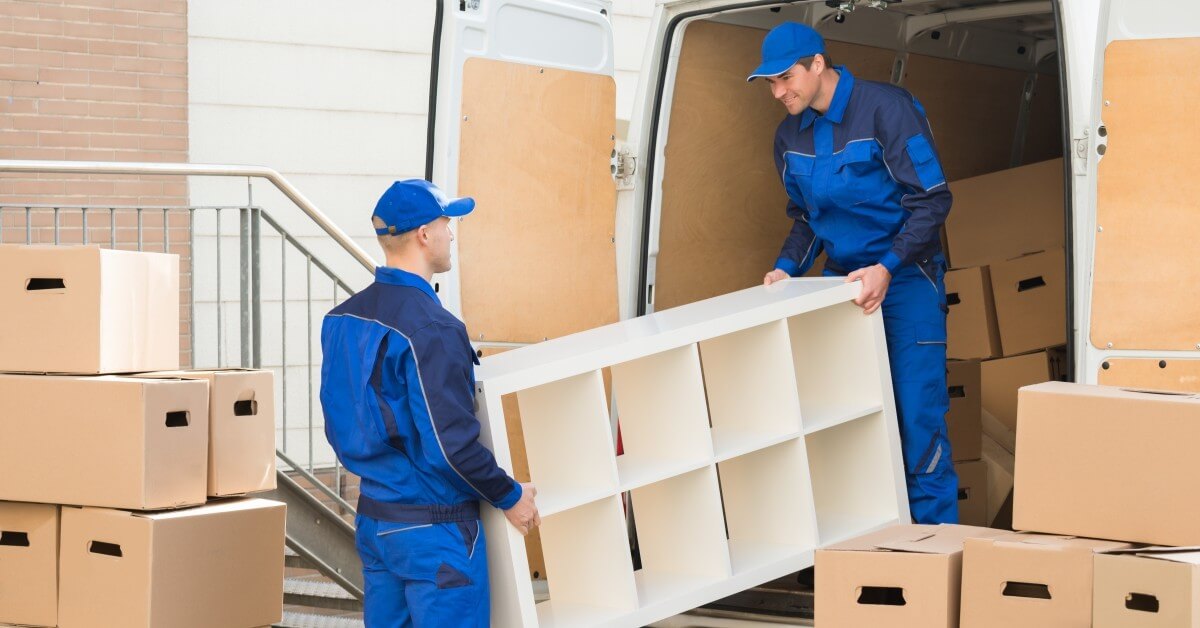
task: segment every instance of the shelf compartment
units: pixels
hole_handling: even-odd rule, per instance
[[[786,322],[794,364],[794,370],[805,431],[831,425],[866,408],[881,407],[883,403],[881,379],[890,367],[881,360],[885,344],[878,316],[864,316],[860,307],[851,302],[845,302],[790,317]]]
[[[713,434],[715,456],[720,460],[774,444],[780,438],[799,432],[801,408],[797,394],[797,383],[790,351],[786,323],[781,320],[700,342],[699,346]]]
[[[884,412],[880,412],[819,431],[805,437],[818,523],[819,537],[822,545],[860,533],[887,522],[898,522],[900,510],[899,498],[904,495],[902,466],[893,455]]]
[[[635,611],[639,607],[621,497],[614,496],[544,517],[540,530],[548,578],[549,600],[536,605],[540,625],[590,625],[603,623],[605,619]]]
[[[543,517],[614,494],[618,489],[615,454],[605,391],[600,370],[591,372],[517,392],[518,403],[530,477],[538,491],[537,504]]]
[[[616,365],[611,368],[615,408],[619,416],[624,454],[617,457],[618,473],[623,491],[694,469],[711,462],[713,452],[704,384],[697,347],[692,344]]]
[[[761,565],[754,557],[754,547],[769,546],[788,555],[813,550],[817,544],[817,521],[814,511],[814,499],[808,479],[809,469],[803,439],[798,437],[768,448],[734,458],[718,464],[718,468],[729,541],[734,554],[735,570]]]
[[[717,475],[714,467],[710,465],[698,470],[632,490],[631,501],[642,567],[635,575],[639,584],[639,600],[642,606],[657,604],[706,584],[716,583],[730,577],[732,573]]]

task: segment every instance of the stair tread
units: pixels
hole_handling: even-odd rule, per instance
[[[298,595],[331,599],[356,600],[356,598],[336,583],[322,579],[309,579],[314,577],[305,576],[301,577],[284,578],[284,595]]]
[[[274,625],[279,628],[364,628],[364,621],[359,617],[352,617],[325,615],[298,612],[285,610],[281,621]]]

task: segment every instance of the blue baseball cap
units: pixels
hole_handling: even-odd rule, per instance
[[[751,81],[759,77],[777,76],[785,72],[803,58],[825,53],[824,40],[816,30],[806,25],[794,22],[785,22],[768,32],[763,41],[761,52],[762,62],[746,80]]]
[[[420,179],[410,179],[394,182],[382,196],[375,207],[373,218],[378,218],[387,226],[374,229],[378,235],[397,235],[427,224],[440,217],[459,217],[467,215],[474,209],[475,201],[471,198],[448,199],[442,190],[430,182]]]

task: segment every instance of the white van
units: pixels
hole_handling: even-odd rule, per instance
[[[476,343],[501,347],[538,341],[757,284],[771,267],[790,226],[772,152],[774,130],[786,113],[761,83],[746,83],[765,31],[786,20],[808,23],[824,34],[834,63],[847,66],[857,77],[902,85],[925,104],[952,193],[957,182],[1061,159],[1061,217],[1030,224],[1021,209],[1043,190],[1000,188],[989,228],[996,241],[1021,238],[1052,224],[1064,252],[1058,301],[1065,313],[1066,379],[1173,390],[1200,383],[1200,265],[1195,261],[1200,225],[1200,157],[1200,2],[1183,0],[658,0],[632,118],[619,139],[615,117],[614,50],[609,2],[600,0],[441,0],[432,79],[428,160],[433,180],[453,194],[475,196],[482,208],[459,228],[458,301]]]

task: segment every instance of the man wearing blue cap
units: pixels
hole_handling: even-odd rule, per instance
[[[829,256],[823,274],[862,281],[862,292],[855,302],[869,314],[882,307],[899,419],[911,515],[917,523],[957,523],[957,485],[944,418],[949,405],[946,383],[946,306],[943,279],[945,268],[939,233],[952,201],[937,155],[928,121],[920,104],[906,89],[856,78],[843,66],[830,66],[822,37],[812,27],[786,22],[767,33],[762,46],[762,63],[747,80],[763,77],[789,114],[778,127],[774,148],[775,162],[789,199],[787,215],[795,221],[774,267],[764,278],[765,284],[805,273],[823,250]]]
[[[480,520],[479,499],[503,510],[510,523],[525,535],[540,523],[532,484],[518,484],[497,465],[492,453],[478,442],[480,426],[474,414],[474,364],[478,364],[462,322],[443,308],[430,282],[433,274],[450,270],[451,218],[467,215],[475,205],[471,198],[450,200],[432,183],[414,179],[394,183],[379,200],[372,217],[387,264],[376,269],[375,283],[334,308],[324,319],[321,336],[323,353],[321,397],[327,437],[341,462],[361,479],[356,538],[365,576],[364,622],[368,628],[489,626],[490,604],[485,542]]]

